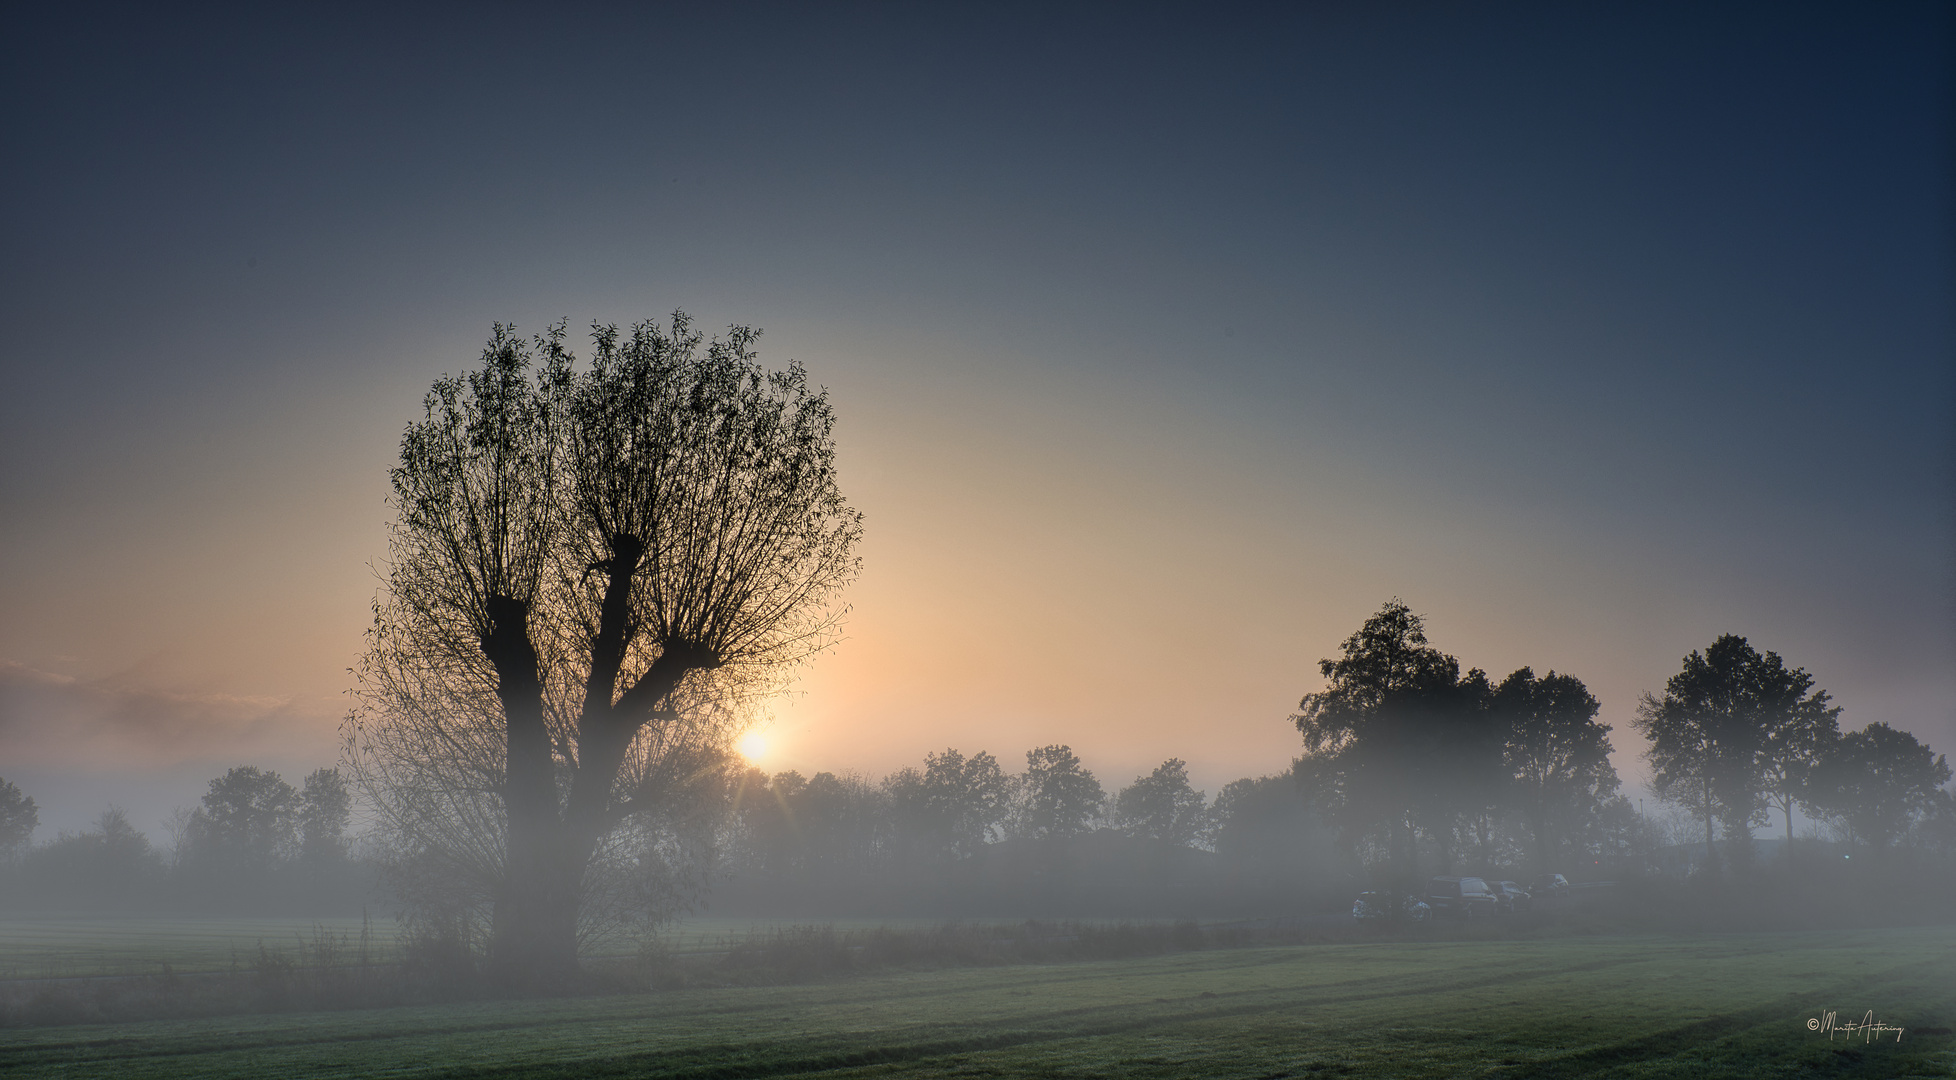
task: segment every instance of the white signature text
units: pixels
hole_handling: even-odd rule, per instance
[[[1892,1032],[1899,1043],[1904,1028],[1876,1022],[1870,1009],[1859,1023],[1854,1021],[1838,1022],[1836,1012],[1829,1011],[1807,1021],[1807,1026],[1810,1031],[1826,1033],[1830,1041],[1838,1034],[1850,1040],[1858,1034],[1862,1036],[1865,1042],[1871,1042]]]

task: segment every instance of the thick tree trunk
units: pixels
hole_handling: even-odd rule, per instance
[[[494,903],[488,961],[491,977],[502,984],[540,989],[559,985],[576,975],[576,876],[566,885],[565,855],[555,778],[555,765],[544,715],[538,656],[528,635],[526,603],[507,597],[494,597],[489,602],[492,628],[481,644],[498,673],[498,691],[505,717],[505,875]]]
[[[576,736],[576,762],[567,799],[559,799],[554,752],[544,718],[537,654],[527,635],[527,612],[522,602],[501,598],[491,600],[492,630],[482,645],[496,668],[507,727],[506,806],[506,875],[494,908],[490,961],[492,977],[507,985],[546,990],[569,985],[578,976],[577,929],[584,875],[599,844],[615,823],[614,787],[634,737],[688,671],[718,665],[713,653],[672,642],[634,685],[617,695],[618,678],[631,640],[630,599],[632,579],[645,549],[635,537],[612,537],[610,559],[599,567],[608,574]]]

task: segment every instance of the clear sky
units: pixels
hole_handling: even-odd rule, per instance
[[[1951,31],[1940,5],[1631,5],[777,5],[220,8],[15,7],[7,33],[0,452],[0,771],[43,805],[43,840],[119,802],[149,829],[232,764],[299,772],[331,761],[384,550],[386,470],[429,382],[473,363],[492,323],[626,322],[683,308],[707,326],[760,325],[764,360],[801,360],[837,403],[843,485],[869,528],[847,638],[772,709],[767,767],[882,773],[944,747],[991,751],[1015,769],[1030,746],[1069,742],[1111,789],[1176,755],[1203,787],[1285,769],[1298,744],[1286,719],[1341,639],[1393,595],[1428,616],[1433,643],[1498,677],[1524,664],[1578,674],[1602,700],[1627,781],[1643,777],[1633,704],[1719,634],[1733,631],[1813,672],[1855,727],[1879,719],[1956,750],[1956,378],[1952,378]]]

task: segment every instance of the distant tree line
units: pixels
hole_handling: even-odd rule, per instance
[[[1684,658],[1681,671],[1669,679],[1662,695],[1645,694],[1635,724],[1648,737],[1654,789],[1660,797],[1688,809],[1703,825],[1706,850],[1714,853],[1715,824],[1731,843],[1725,844],[1728,861],[1741,865],[1750,858],[1752,828],[1769,824],[1774,810],[1781,815],[1789,844],[1793,838],[1792,813],[1797,806],[1807,817],[1829,823],[1850,842],[1881,854],[1896,846],[1944,845],[1956,813],[1956,802],[1944,787],[1953,776],[1946,760],[1910,734],[1877,721],[1858,731],[1841,732],[1838,722],[1841,710],[1804,669],[1790,667],[1774,652],[1759,653],[1744,637],[1728,634]]]
[[[662,917],[701,902],[719,911],[788,914],[931,914],[1168,915],[1291,910],[1369,885],[1447,871],[1522,878],[1539,873],[1632,874],[1651,866],[1659,845],[1680,839],[1623,798],[1597,701],[1577,676],[1522,667],[1496,682],[1429,644],[1423,618],[1393,599],[1320,664],[1327,686],[1304,697],[1294,717],[1306,751],[1283,773],[1234,781],[1209,799],[1175,757],[1111,792],[1066,744],[1031,748],[1015,772],[988,753],[946,749],[878,780],[850,773],[769,773],[725,759],[693,780],[691,810],[657,819],[624,840],[638,890],[615,891],[618,902]],[[1685,658],[1680,671],[1637,709],[1656,794],[1696,822],[1716,866],[1743,867],[1750,859],[1752,830],[1777,816],[1791,842],[1794,809],[1858,851],[1956,858],[1956,815],[1947,760],[1906,733],[1878,723],[1842,733],[1839,708],[1806,671],[1729,634]],[[425,862],[355,859],[348,838],[354,798],[339,769],[316,769],[296,788],[275,773],[244,765],[212,780],[199,806],[177,815],[170,848],[159,850],[114,807],[84,831],[31,845],[39,809],[17,786],[0,779],[0,857],[7,903],[36,906],[178,905],[216,911],[351,907],[373,900],[378,869],[411,905]]]
[[[314,770],[297,789],[275,772],[242,765],[211,781],[199,805],[179,812],[170,824],[172,845],[159,849],[113,805],[88,828],[35,846],[29,842],[38,821],[38,807],[12,783],[0,780],[0,851],[5,873],[0,900],[17,907],[106,909],[175,908],[230,912],[337,912],[356,909],[370,901],[376,868],[352,855],[348,834],[353,805],[351,794],[337,767]]]
[[[1426,871],[1549,872],[1611,859],[1654,842],[1628,801],[1618,795],[1620,781],[1610,761],[1609,727],[1594,720],[1601,706],[1576,676],[1521,667],[1497,683],[1478,667],[1462,673],[1457,659],[1428,644],[1423,618],[1394,598],[1344,642],[1339,657],[1320,661],[1327,688],[1305,696],[1292,720],[1303,737],[1305,753],[1295,767],[1308,799],[1335,824],[1344,843],[1378,874],[1408,880]]]
[[[1619,792],[1607,726],[1595,721],[1600,705],[1576,676],[1521,668],[1497,682],[1429,644],[1422,617],[1394,598],[1320,664],[1327,688],[1303,697],[1294,720],[1307,752],[1294,766],[1308,799],[1337,828],[1342,842],[1380,876],[1409,881],[1423,872],[1548,873],[1579,867],[1641,868],[1663,837]],[[1794,807],[1852,844],[1880,853],[1899,845],[1956,854],[1956,802],[1944,787],[1952,777],[1946,760],[1909,734],[1876,722],[1859,732],[1839,732],[1839,709],[1805,670],[1788,666],[1775,652],[1759,653],[1742,637],[1725,634],[1704,651],[1691,653],[1662,693],[1641,700],[1635,726],[1647,739],[1655,793],[1701,820],[1708,850],[1719,826],[1728,840],[1727,862],[1747,862],[1753,850],[1752,830],[1780,811],[1790,844]]]
[[[885,914],[1167,915],[1291,905],[1308,894],[1345,892],[1356,867],[1340,865],[1328,834],[1291,774],[1233,782],[1212,800],[1190,782],[1185,761],[1173,758],[1110,794],[1067,745],[1051,745],[1026,751],[1024,771],[1008,774],[993,755],[948,749],[878,780],[851,774],[744,771],[733,786],[716,855],[721,881],[708,901],[720,910]]]

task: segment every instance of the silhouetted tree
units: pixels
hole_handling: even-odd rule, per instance
[[[736,832],[724,857],[730,868],[777,878],[792,875],[823,879],[860,872],[873,866],[881,855],[889,825],[884,814],[886,800],[876,787],[858,777],[822,772],[807,780],[792,770],[769,777],[757,769],[749,769],[736,786],[733,803]]]
[[[1271,884],[1289,884],[1294,894],[1299,885],[1322,884],[1325,872],[1334,861],[1328,836],[1321,819],[1294,772],[1279,775],[1233,781],[1218,792],[1210,811],[1214,849],[1238,874]]]
[[[1793,840],[1791,813],[1796,804],[1813,811],[1815,772],[1839,737],[1838,720],[1841,708],[1829,704],[1829,695],[1823,690],[1810,692],[1813,680],[1803,669],[1786,670],[1782,665],[1776,669],[1768,668],[1761,690],[1763,742],[1760,754],[1766,797],[1783,814],[1788,844]]]
[[[592,891],[623,872],[592,873],[600,858],[653,868],[672,864],[644,856],[650,822],[686,819],[675,808],[722,797],[742,700],[774,688],[793,666],[830,642],[841,611],[830,602],[856,572],[860,518],[836,488],[832,411],[825,391],[811,390],[800,367],[766,371],[751,348],[758,332],[740,327],[709,343],[678,313],[668,331],[656,323],[594,328],[594,358],[580,371],[559,327],[531,343],[498,325],[475,372],[438,381],[402,441],[387,578],[362,671],[362,704],[351,719],[348,757],[397,851],[401,879],[419,910],[486,925],[492,971],[507,982],[558,981],[576,970],[580,915],[621,910]],[[622,850],[612,837],[640,837]]]
[[[1325,690],[1304,696],[1292,721],[1303,736],[1307,759],[1298,767],[1351,841],[1376,826],[1385,829],[1391,861],[1402,875],[1411,875],[1415,823],[1424,824],[1442,843],[1444,865],[1454,816],[1488,806],[1498,790],[1501,744],[1486,706],[1489,690],[1484,673],[1474,669],[1462,677],[1457,660],[1428,645],[1423,619],[1395,597],[1343,643],[1340,658],[1321,660],[1319,669],[1329,683]]]
[[[1880,851],[1906,831],[1913,816],[1934,810],[1953,774],[1944,755],[1938,755],[1911,734],[1878,722],[1860,731],[1847,733],[1830,746],[1818,766],[1810,793],[1820,809],[1846,826],[1852,838]]]
[[[908,767],[886,778],[884,787],[889,798],[899,852],[928,859],[965,859],[977,855],[1003,824],[1008,808],[1008,782],[994,757],[982,751],[967,759],[954,748],[939,754],[928,754],[923,772]]]
[[[1684,658],[1681,672],[1668,680],[1663,698],[1643,694],[1635,724],[1651,742],[1645,754],[1653,769],[1653,790],[1662,798],[1692,807],[1704,823],[1707,846],[1711,845],[1714,818],[1721,824],[1741,857],[1750,851],[1751,826],[1765,822],[1769,761],[1768,748],[1778,733],[1784,735],[1782,765],[1792,770],[1790,752],[1800,744],[1793,732],[1799,724],[1815,725],[1832,718],[1824,691],[1809,693],[1813,680],[1801,669],[1789,669],[1775,652],[1759,653],[1742,637],[1726,634],[1701,653],[1696,650]],[[1788,781],[1789,798],[1798,796],[1792,779]]]
[[[800,839],[802,800],[808,782],[795,771],[786,771],[770,777],[760,769],[749,767],[737,781],[733,806],[739,829],[737,856],[746,868],[778,877],[803,863]]]
[[[1510,799],[1528,823],[1537,873],[1549,873],[1564,842],[1580,834],[1620,784],[1610,760],[1609,726],[1594,722],[1601,706],[1577,677],[1552,672],[1539,679],[1526,666],[1509,675],[1493,692],[1491,708],[1503,734],[1503,756],[1510,778]]]
[[[0,778],[0,864],[11,863],[25,851],[38,824],[38,811],[34,800],[26,795],[12,782]]]
[[[296,854],[296,831],[299,794],[277,773],[243,765],[210,782],[209,789],[185,830],[191,851],[197,861],[219,863],[232,870],[263,873],[270,870],[275,863]]]
[[[1051,745],[1027,751],[1027,770],[1017,780],[1010,827],[1012,835],[1039,840],[1064,841],[1089,831],[1100,814],[1106,797],[1098,780],[1085,768],[1067,745]]]
[[[352,796],[338,768],[321,768],[308,775],[298,796],[297,807],[298,853],[305,862],[318,866],[330,865],[345,859],[347,846],[345,832],[351,816]]]
[[[1115,796],[1114,817],[1116,826],[1134,837],[1176,847],[1194,846],[1208,841],[1212,823],[1206,809],[1206,793],[1192,788],[1188,778],[1184,760],[1171,758],[1145,777],[1139,777]]]

